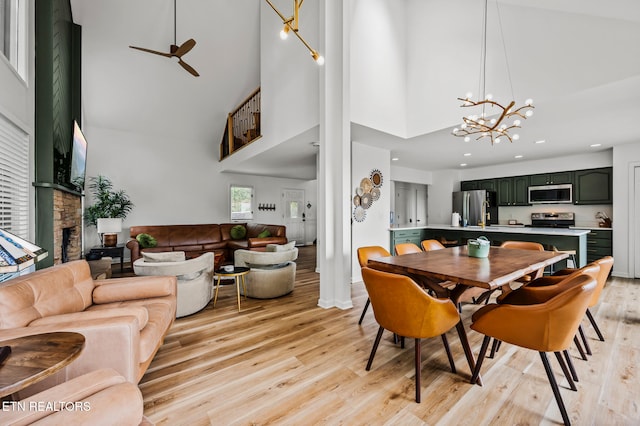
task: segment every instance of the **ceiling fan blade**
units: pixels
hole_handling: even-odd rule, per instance
[[[186,70],[194,76],[198,78],[199,74],[195,69],[185,62],[180,59],[179,59],[178,63]]]
[[[154,54],[166,57],[171,57],[173,56],[169,53],[157,51],[145,48],[133,46],[129,46],[130,48],[138,50],[145,52]]]
[[[190,39],[181,44],[178,48],[173,54],[179,58],[183,55],[187,53],[196,45],[196,41],[194,39]]]

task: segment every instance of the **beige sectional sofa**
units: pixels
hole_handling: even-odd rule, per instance
[[[0,341],[28,335],[60,331],[74,331],[85,335],[85,345],[79,357],[68,366],[34,390],[40,390],[101,368],[112,368],[130,382],[138,383],[158,350],[175,319],[176,309],[176,277],[135,277],[93,281],[87,261],[79,260],[58,265],[10,280],[0,284]]]

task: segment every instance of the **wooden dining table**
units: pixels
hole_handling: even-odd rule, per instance
[[[410,254],[369,259],[367,266],[374,269],[409,276],[424,287],[433,290],[438,297],[449,297],[456,305],[464,292],[470,288],[477,287],[489,291],[496,290],[526,275],[544,268],[568,257],[568,254],[550,251],[538,251],[491,247],[487,258],[469,257],[466,245],[443,249]],[[464,326],[461,320],[456,327],[471,371],[475,369],[475,364]],[[483,384],[480,377],[477,384]]]

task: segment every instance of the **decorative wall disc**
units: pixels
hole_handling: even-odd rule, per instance
[[[354,210],[353,217],[354,215],[354,220],[358,222],[362,222],[365,220],[366,216],[366,211],[361,207],[363,206],[357,206]]]
[[[365,192],[360,198],[360,205],[361,205],[363,209],[367,209],[372,205],[373,201],[371,193],[367,192]]]
[[[370,193],[373,186],[372,181],[368,178],[363,178],[360,183],[360,187],[362,188],[364,193]]]
[[[364,192],[363,188],[361,187],[357,187],[355,190],[355,191],[357,195],[357,196],[361,196]]]
[[[373,169],[370,176],[370,179],[372,183],[373,187],[378,188],[382,186],[383,181],[383,177],[381,172],[377,169]]]
[[[356,206],[356,207],[361,205],[361,200],[359,195],[355,195],[353,199],[354,206]]]
[[[374,187],[371,192],[372,199],[373,201],[377,201],[380,197],[380,189]]]

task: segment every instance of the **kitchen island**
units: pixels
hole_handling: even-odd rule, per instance
[[[586,265],[587,253],[587,234],[591,231],[587,229],[530,227],[502,225],[491,225],[483,228],[479,226],[457,227],[449,225],[427,225],[421,226],[393,227],[389,229],[390,233],[390,251],[392,252],[395,244],[403,242],[413,242],[420,246],[420,241],[427,239],[436,239],[447,245],[465,245],[468,239],[473,239],[484,236],[491,241],[492,245],[499,245],[506,240],[529,241],[541,243],[549,251],[553,246],[558,250],[574,250],[576,254],[576,260],[578,268]]]

